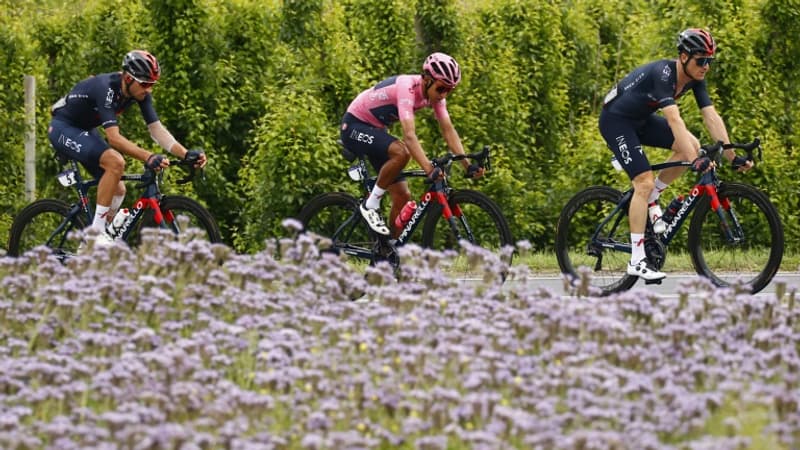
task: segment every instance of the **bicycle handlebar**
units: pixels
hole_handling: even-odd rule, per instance
[[[763,154],[760,144],[760,140],[757,136],[752,142],[744,144],[740,143],[735,143],[723,144],[721,140],[713,144],[708,144],[701,146],[699,153],[700,156],[707,156],[713,160],[717,160],[721,154],[721,150],[727,149],[731,149],[735,150],[740,149],[746,151],[748,161],[754,161],[754,153],[757,153],[758,161],[762,160]]]
[[[198,169],[195,165],[199,158],[199,156],[195,156],[184,159],[169,159],[169,167],[176,166],[184,168],[188,172],[186,176],[176,181],[177,184],[185,184],[193,180],[197,174],[198,170],[200,171],[201,176],[205,176],[203,169]],[[148,184],[154,180],[157,172],[153,169],[147,168],[145,165],[145,170],[141,178],[141,182],[136,187],[142,187]]]
[[[491,166],[489,154],[490,147],[486,144],[480,152],[465,154],[458,154],[448,153],[440,157],[431,160],[434,169],[425,181],[432,182],[438,178],[442,170],[448,171],[447,170],[452,162],[467,159],[473,160],[478,167],[490,170]],[[465,178],[471,178],[474,176],[474,172],[465,174]]]

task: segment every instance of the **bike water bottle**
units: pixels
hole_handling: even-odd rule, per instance
[[[127,221],[131,215],[129,209],[123,208],[117,212],[112,220],[111,227],[115,236],[117,235],[119,231]]]
[[[415,211],[417,207],[416,202],[412,201],[408,201],[403,207],[398,215],[395,220],[395,225],[398,229],[404,227],[408,222],[411,218]]]
[[[676,197],[670,202],[665,211],[661,219],[666,223],[671,222],[681,207],[684,199],[682,195]]]
[[[616,156],[612,156],[611,160],[611,164],[613,168],[617,171],[619,171],[623,170],[623,168]]]

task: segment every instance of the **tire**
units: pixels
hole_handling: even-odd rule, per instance
[[[459,251],[460,247],[454,226],[461,238],[497,254],[506,265],[510,266],[513,256],[513,248],[515,244],[509,225],[497,204],[481,192],[469,190],[458,190],[452,192],[448,199],[449,205],[454,214],[452,224],[443,218],[441,212],[441,206],[435,204],[428,212],[423,228],[422,245],[435,250],[454,250]],[[470,271],[470,264],[466,255],[460,252],[453,264],[454,269],[468,275]],[[504,269],[501,275],[504,280],[508,270]]]
[[[64,222],[69,214],[72,207],[63,201],[54,199],[40,199],[26,206],[15,218],[10,229],[7,255],[12,256],[19,256],[37,246],[48,245],[56,256],[65,258],[76,254],[80,245],[80,240],[69,235],[73,232],[87,227],[87,220],[81,212],[72,216],[68,222]],[[56,233],[57,228],[63,223],[64,227]]]
[[[175,233],[180,234],[192,229],[198,230],[197,237],[205,239],[213,243],[222,243],[221,233],[218,224],[209,211],[196,200],[182,196],[163,196],[159,204],[164,220],[163,224],[157,224],[152,210],[146,211],[141,222],[141,227],[151,228],[160,227],[169,229]],[[139,234],[135,230],[128,238],[128,242],[135,245],[139,243]]]
[[[698,204],[691,221],[689,230],[688,247],[697,273],[711,280],[716,286],[726,287],[738,282],[743,282],[750,286],[751,293],[757,293],[767,286],[778,270],[783,256],[784,240],[783,228],[778,213],[765,194],[753,186],[737,183],[722,183],[718,189],[718,195],[721,201],[727,199],[741,226],[741,239],[737,244],[729,243],[723,232],[720,219],[716,212],[711,210],[710,199],[704,196]],[[731,215],[728,211],[725,216],[731,228],[735,227]]]
[[[302,208],[297,217],[306,232],[310,232],[330,240],[322,244],[321,250],[336,253],[343,253],[375,262],[371,260],[372,251],[376,244],[376,237],[359,215],[353,216],[360,201],[350,194],[342,192],[329,192],[317,196],[312,199]]]
[[[617,212],[613,218],[597,233],[598,241],[593,243],[591,239],[603,219],[612,212],[622,199],[622,192],[609,187],[595,186],[581,191],[571,198],[563,209],[558,220],[556,235],[556,255],[561,272],[573,280],[581,280],[583,270],[588,269],[590,294],[603,296],[630,289],[636,282],[637,277],[627,275],[627,266],[630,260],[630,250],[626,251],[599,246],[600,241],[607,243],[614,242],[630,248],[630,232],[627,208]]]

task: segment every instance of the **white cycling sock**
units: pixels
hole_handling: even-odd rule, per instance
[[[630,233],[631,238],[632,252],[630,261],[632,265],[636,264],[647,256],[644,247],[644,233]]]
[[[648,200],[648,204],[650,204],[657,201],[662,193],[669,185],[660,180],[660,178],[655,178],[655,187],[653,191],[652,191]]]
[[[371,209],[375,209],[379,208],[381,197],[385,194],[386,190],[380,187],[376,184],[373,188],[365,204],[366,208]]]
[[[92,227],[98,230],[105,231],[108,221],[107,219],[110,211],[110,207],[108,206],[97,205],[93,222]]]

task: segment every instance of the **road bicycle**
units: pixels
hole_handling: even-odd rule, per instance
[[[64,187],[74,187],[78,198],[71,205],[59,199],[41,199],[33,202],[20,211],[12,223],[8,244],[8,256],[18,256],[37,246],[44,245],[52,249],[54,255],[63,260],[76,254],[85,243],[83,239],[72,238],[72,233],[83,229],[93,222],[94,213],[89,198],[89,189],[97,185],[100,178],[84,180],[81,175],[77,161],[59,156],[59,164],[69,166],[56,177]],[[134,246],[140,242],[141,229],[147,227],[158,227],[171,230],[178,235],[193,227],[202,231],[201,236],[215,243],[221,242],[221,233],[213,216],[198,202],[188,197],[162,194],[160,187],[165,171],[146,168],[142,174],[124,174],[121,180],[137,182],[136,188],[141,190],[141,195],[129,209],[130,215],[118,232],[117,239]],[[199,170],[194,167],[197,157],[180,160],[170,160],[170,168],[178,166],[189,172],[176,183],[185,184],[192,180]]]
[[[459,241],[464,240],[496,253],[502,260],[510,264],[514,245],[509,225],[497,204],[484,194],[478,191],[455,189],[450,186],[450,168],[452,162],[467,158],[480,167],[490,170],[489,147],[485,146],[481,152],[465,155],[446,154],[431,161],[435,173],[445,173],[443,177],[434,176],[434,181],[422,170],[404,170],[399,177],[427,179],[427,188],[418,201],[418,206],[395,240],[376,233],[368,225],[359,212],[359,203],[366,197],[358,198],[346,192],[329,192],[316,196],[303,207],[297,217],[306,230],[330,239],[330,246],[322,250],[346,254],[374,264],[381,261],[388,261],[396,270],[400,263],[396,248],[408,243],[417,227],[424,222],[421,239],[421,246],[438,250],[459,249]],[[356,163],[347,170],[352,180],[361,182],[364,194],[368,195],[377,179],[377,175],[370,175],[366,158],[359,157],[342,147],[345,158],[350,162]],[[462,264],[456,261],[453,266],[457,268]]]
[[[666,231],[657,235],[649,218],[646,227],[644,244],[650,263],[660,270],[666,262],[666,249],[693,211],[688,231],[688,249],[695,271],[721,288],[740,283],[749,287],[750,292],[757,293],[767,286],[777,272],[783,256],[784,239],[783,228],[777,211],[764,193],[755,187],[746,184],[721,181],[715,168],[699,176],[698,181],[685,197],[672,218],[666,220]],[[592,186],[574,195],[562,210],[557,224],[556,253],[561,272],[573,280],[580,278],[579,269],[583,267],[590,269],[590,283],[602,296],[630,289],[639,278],[627,275],[626,268],[629,262],[631,250],[628,209],[633,193],[632,188],[624,192],[605,186]],[[747,144],[724,144],[720,142],[702,147],[700,154],[718,162],[722,149],[745,150],[748,161],[754,161],[754,151],[761,160],[761,149],[759,139]],[[679,161],[651,165],[652,170],[681,166],[691,167],[692,163]]]

